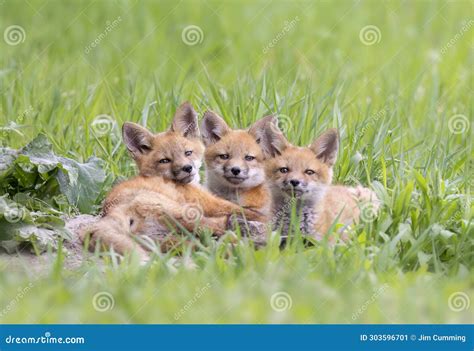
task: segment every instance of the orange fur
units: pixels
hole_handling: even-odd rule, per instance
[[[264,161],[266,156],[259,144],[265,125],[274,121],[272,116],[265,117],[258,121],[247,130],[231,130],[224,120],[212,111],[207,111],[201,123],[201,129],[206,147],[205,153],[206,173],[206,186],[212,193],[242,206],[264,213],[269,219],[271,207],[271,196],[268,186],[265,181]]]
[[[372,201],[375,209],[378,205],[378,201],[375,195],[371,190],[361,187],[347,187],[339,185],[332,185],[332,168],[335,162],[340,139],[336,130],[329,130],[314,141],[310,147],[299,147],[291,145],[278,130],[273,127],[268,130],[264,141],[273,153],[273,157],[266,162],[266,171],[272,190],[274,206],[273,207],[274,221],[277,227],[281,226],[284,231],[289,231],[289,224],[292,199],[296,199],[296,205],[302,216],[301,231],[319,238],[327,233],[333,224],[349,225],[358,222],[360,215],[360,203],[364,201]]]
[[[191,105],[185,103],[178,109],[170,131],[154,135],[142,127],[129,123],[124,125],[124,140],[140,171],[140,175],[119,184],[112,189],[104,202],[102,219],[90,230],[92,245],[99,241],[120,253],[135,252],[144,260],[148,257],[147,252],[134,241],[130,234],[137,235],[145,234],[151,235],[181,228],[194,232],[200,228],[207,228],[217,235],[223,234],[229,224],[229,217],[234,214],[243,214],[248,220],[258,220],[262,218],[261,214],[250,209],[243,209],[238,205],[217,197],[202,188],[198,183],[198,173],[204,149],[200,141],[197,126],[197,117]]]

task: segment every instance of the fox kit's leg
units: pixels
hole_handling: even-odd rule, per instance
[[[179,230],[180,226],[191,232],[195,231],[200,227],[210,229],[215,235],[222,235],[227,228],[228,216],[217,216],[211,217],[206,215],[199,203],[190,203],[180,204],[167,200],[165,207],[160,202],[148,201],[146,202],[138,201],[132,204],[134,211],[133,217],[137,219],[137,230],[140,226],[140,223],[149,218],[168,226],[172,230]]]
[[[113,248],[117,253],[122,254],[136,252],[142,261],[147,261],[149,257],[146,251],[129,236],[130,230],[130,219],[124,211],[115,209],[97,222],[90,228],[81,233],[81,239],[84,241],[87,235],[90,235],[90,248],[92,249],[98,243],[105,245],[108,248]]]
[[[191,203],[198,203],[201,207],[205,216],[212,217],[216,217],[229,216],[233,214],[244,214],[247,219],[256,221],[263,220],[264,216],[260,212],[242,207],[229,201],[218,197],[205,190],[195,187],[194,186],[193,191],[186,191],[187,189],[183,188],[183,196]]]
[[[269,192],[264,186],[259,186],[241,194],[241,198],[240,203],[244,208],[247,208],[255,211],[259,211],[263,215],[265,216],[265,220],[268,221],[270,217],[271,199]]]

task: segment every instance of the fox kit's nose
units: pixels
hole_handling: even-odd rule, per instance
[[[182,169],[184,172],[191,173],[193,169],[193,166],[191,165],[186,165],[182,167]]]
[[[232,174],[236,176],[240,174],[241,171],[240,168],[236,167],[232,167],[231,170]]]
[[[300,183],[300,181],[298,180],[292,179],[294,180],[290,180],[290,184],[294,187],[297,187]]]

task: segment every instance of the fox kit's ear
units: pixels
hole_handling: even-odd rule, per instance
[[[275,125],[277,124],[277,120],[274,116],[270,115],[257,120],[253,125],[249,126],[248,133],[250,134],[256,139],[257,143],[261,143],[263,137],[265,132],[265,128],[267,124],[272,123]]]
[[[185,137],[195,138],[200,136],[198,124],[198,116],[196,112],[192,106],[189,102],[185,102],[178,108],[175,114],[171,128],[171,131],[179,133]]]
[[[226,123],[222,118],[212,111],[206,111],[201,122],[201,129],[203,141],[206,146],[213,144],[217,142],[226,134],[231,130]]]
[[[271,118],[273,119],[268,119],[264,126],[259,143],[265,155],[270,157],[274,157],[280,155],[290,144],[284,135],[278,127],[276,118]]]
[[[137,124],[131,122],[127,122],[123,124],[122,130],[123,140],[127,148],[131,153],[134,158],[141,155],[149,152],[152,148],[153,134],[143,127]]]
[[[339,135],[337,129],[330,129],[324,133],[317,138],[312,144],[310,148],[316,155],[318,159],[332,167],[336,161],[339,144]]]

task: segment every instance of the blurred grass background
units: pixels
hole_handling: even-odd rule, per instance
[[[151,267],[139,268],[133,260],[118,266],[113,259],[100,266],[93,260],[72,273],[63,267],[61,257],[54,260],[48,272],[39,275],[30,267],[0,262],[0,309],[18,300],[13,308],[0,316],[1,322],[236,322],[343,323],[472,322],[472,308],[452,309],[453,293],[470,303],[473,295],[472,155],[473,1],[28,1],[22,4],[11,0],[0,1],[0,28],[4,35],[9,26],[19,25],[25,32],[17,46],[0,39],[0,108],[1,144],[19,148],[41,131],[50,137],[57,153],[83,161],[93,155],[106,159],[109,187],[115,179],[132,175],[136,171],[120,140],[120,125],[125,121],[136,121],[156,131],[166,129],[178,103],[189,99],[200,113],[210,108],[219,112],[233,127],[245,127],[258,118],[270,113],[278,115],[282,126],[292,143],[306,144],[327,127],[339,127],[343,141],[335,173],[338,183],[373,185],[385,204],[377,221],[359,226],[350,244],[330,249],[323,244],[306,250],[297,244],[280,253],[275,243],[258,252],[245,242],[234,248],[228,242],[210,243],[196,252],[187,248],[181,258],[170,254],[157,258]],[[93,297],[101,291],[112,295],[115,306],[102,313],[93,308]],[[280,312],[271,306],[271,297],[280,291],[289,294],[291,306]],[[195,46],[182,39],[188,26],[199,26]],[[109,131],[104,135],[95,126],[100,116],[106,115]],[[377,27],[373,44],[361,34],[368,25]],[[18,298],[19,292],[31,282],[33,287]],[[192,300],[191,306],[182,314],[178,312]]]

